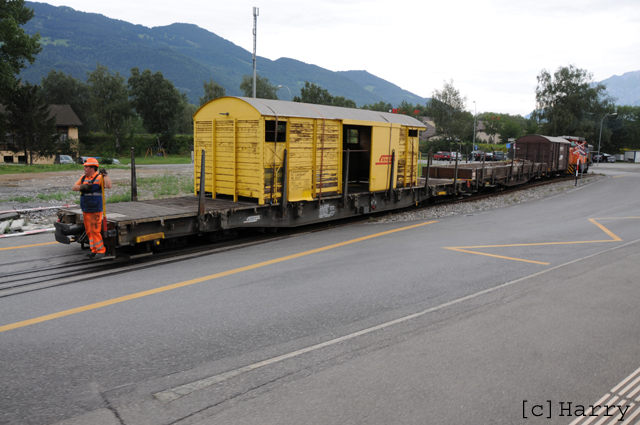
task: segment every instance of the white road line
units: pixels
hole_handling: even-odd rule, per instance
[[[628,421],[627,423],[628,423],[634,419],[639,413],[640,415],[640,408],[639,408],[634,412],[627,418],[625,418],[625,422]]]
[[[637,393],[640,391],[640,384],[637,388],[627,395],[628,398],[632,398]]]
[[[620,413],[619,413],[606,425],[612,425],[621,422],[620,419],[622,418],[622,414]],[[632,412],[635,405],[636,404],[632,403],[628,406],[631,406],[625,411],[625,415]],[[623,407],[626,406],[626,401],[624,405],[622,405]],[[627,418],[626,418],[622,421],[627,420]]]
[[[633,381],[633,382],[623,389],[620,393],[622,395],[626,394],[631,388],[639,382],[640,382],[640,376]],[[634,394],[630,394],[629,397],[630,397]]]
[[[640,238],[636,240],[556,266],[530,275],[450,301],[414,314],[409,315],[334,339],[246,366],[217,375],[212,376],[161,391],[153,394],[159,401],[166,403],[176,400],[184,396],[256,369],[266,366],[310,352],[333,345],[395,325],[411,320],[442,309],[461,303],[515,284],[550,272],[591,258],[618,249],[640,242]]]
[[[614,387],[611,391],[615,393],[621,387],[626,384],[629,380],[633,379],[635,375],[636,375],[640,372],[640,368],[639,368],[636,370],[621,382],[615,387]]]

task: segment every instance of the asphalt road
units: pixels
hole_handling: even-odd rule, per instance
[[[611,177],[563,195],[478,214],[418,222],[348,226],[194,260],[36,292],[0,300],[0,423],[20,424],[512,424],[629,423],[640,394],[640,349],[640,286],[640,174],[635,164],[600,165],[598,169]],[[0,251],[5,261],[68,253],[74,246],[48,245]],[[609,404],[611,417],[582,417],[577,406]],[[29,244],[51,241],[51,235],[30,237]],[[0,247],[16,247],[25,241],[2,241]]]

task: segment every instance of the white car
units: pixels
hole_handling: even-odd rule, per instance
[[[59,155],[59,163],[62,164],[74,164],[75,162],[70,155]]]
[[[456,160],[456,156],[459,162],[460,161],[462,160],[462,155],[460,153],[456,152],[451,152],[451,160],[454,161]]]

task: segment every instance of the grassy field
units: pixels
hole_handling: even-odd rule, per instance
[[[188,156],[167,156],[167,159],[163,156],[148,156],[147,158],[143,157],[135,157],[136,165],[152,165],[175,164],[191,164],[191,155]],[[129,158],[118,158],[122,164],[129,165],[131,161],[129,156]]]
[[[0,174],[12,174],[35,173],[65,171],[78,171],[82,172],[84,166],[77,164],[52,164],[48,165],[38,164],[34,165],[10,164],[0,163]],[[175,164],[187,164],[191,163],[191,156],[178,156],[158,157],[145,157],[136,158],[136,165],[152,165]],[[106,169],[126,169],[130,162],[130,158],[119,159],[122,165],[106,165]]]
[[[43,165],[39,164],[30,166],[19,164],[8,164],[0,163],[0,174],[18,174],[39,173],[46,172],[69,171],[79,171],[81,174],[84,166],[75,164],[59,164]]]
[[[191,176],[187,175],[183,175],[179,176],[170,174],[165,174],[161,176],[147,177],[142,177],[137,179],[138,200],[156,199],[189,195],[193,193],[193,182]],[[131,199],[131,192],[129,184],[114,184],[113,193],[107,193],[107,203],[129,202]]]

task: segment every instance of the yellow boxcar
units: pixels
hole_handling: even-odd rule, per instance
[[[287,202],[310,201],[341,194],[343,190],[343,180],[346,174],[350,184],[358,185],[359,189],[373,192],[389,190],[390,182],[393,188],[416,186],[418,181],[418,132],[427,128],[420,121],[404,115],[356,109],[273,100],[238,97],[222,97],[206,103],[194,115],[194,194],[200,192],[201,152],[205,150],[205,177],[204,192],[215,198],[220,195],[232,196],[235,202],[239,198],[256,200],[259,205],[281,202],[285,186]]]

